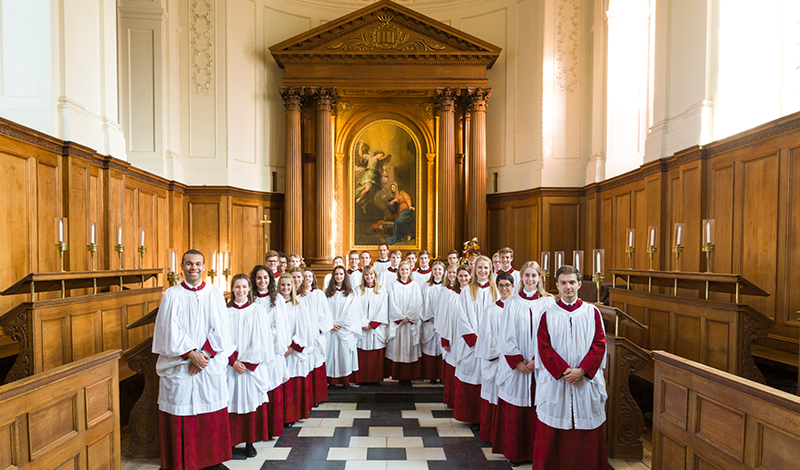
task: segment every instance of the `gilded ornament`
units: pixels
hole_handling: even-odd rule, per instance
[[[359,36],[347,38],[340,42],[326,45],[329,50],[340,49],[344,51],[356,51],[395,50],[404,52],[421,51],[426,52],[443,50],[446,46],[430,42],[426,39],[421,37],[412,38],[392,22],[393,17],[388,14],[382,14],[377,17],[381,24],[376,26],[368,33],[363,33]]]

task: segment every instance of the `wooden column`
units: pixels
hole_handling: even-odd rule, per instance
[[[284,244],[283,248],[286,253],[303,253],[303,212],[302,162],[301,133],[302,90],[291,87],[280,87],[279,91],[284,102],[285,110],[285,155],[286,181],[284,203]]]
[[[487,228],[486,222],[487,218],[486,191],[486,104],[491,94],[491,88],[477,88],[469,90],[468,99],[470,115],[470,132],[468,168],[467,213],[466,239],[477,237],[478,243],[488,247]]]
[[[317,223],[316,232],[316,263],[332,263],[333,251],[331,241],[334,235],[332,228],[332,211],[334,195],[334,165],[332,123],[332,107],[336,100],[336,89],[320,87],[313,90],[313,94],[316,104],[316,132],[315,136],[316,148],[316,219]]]
[[[437,252],[440,257],[444,257],[452,249],[456,247],[455,237],[456,215],[455,207],[457,186],[455,167],[455,127],[454,112],[456,92],[449,88],[436,88],[436,98],[439,115],[439,149],[438,206],[438,243]]]

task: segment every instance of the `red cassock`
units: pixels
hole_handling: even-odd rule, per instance
[[[232,459],[228,413],[227,407],[214,412],[190,416],[178,416],[159,411],[159,437],[161,460],[161,468],[176,470],[194,470],[217,464]]]
[[[513,405],[499,398],[497,407],[492,439],[492,453],[502,453],[510,461],[518,463],[530,461],[532,457],[532,451],[534,444],[536,421],[535,407],[521,407]],[[531,381],[532,396],[535,396],[535,381]]]
[[[454,411],[453,416],[456,420],[468,423],[475,424],[480,423],[480,413],[481,403],[480,392],[481,388],[480,385],[475,385],[463,382],[456,377],[453,378],[455,383],[454,390]]]
[[[314,403],[321,403],[327,401],[329,397],[327,386],[327,376],[325,362],[320,366],[313,370],[312,375],[313,397]]]
[[[283,435],[284,422],[284,394],[283,385],[279,385],[278,387],[268,392],[268,403],[266,403],[268,419],[268,430],[270,438]]]
[[[605,423],[593,429],[558,429],[547,425],[537,418],[535,443],[533,451],[533,469],[542,470],[554,469],[577,470],[608,469],[608,460],[605,436]],[[562,376],[569,367],[567,361],[557,353],[547,326],[547,315],[555,312],[551,308],[541,318],[537,334],[538,340],[539,357],[546,370],[539,373],[548,373],[558,381],[563,380]],[[600,315],[596,308],[592,308],[594,315],[594,334],[587,352],[578,366],[585,371],[585,380],[594,378],[597,373],[602,374],[600,368],[605,357],[605,336]],[[553,308],[573,313],[584,304],[579,300],[573,305],[565,305],[559,300]],[[576,420],[576,412],[572,406],[572,423]],[[574,320],[570,317],[566,326],[571,327]],[[577,387],[567,392],[576,394]]]
[[[384,362],[385,364],[384,354],[385,348],[370,350],[357,349],[358,354],[359,370],[354,372],[355,381],[359,383],[378,383],[383,381],[384,377]]]
[[[259,441],[267,441],[271,439],[269,431],[269,419],[267,403],[264,403],[254,412],[243,414],[229,413],[230,438],[232,446],[241,443],[253,443]]]

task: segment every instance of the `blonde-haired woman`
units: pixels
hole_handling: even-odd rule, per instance
[[[287,334],[291,342],[284,354],[289,375],[289,379],[284,385],[284,421],[289,424],[308,417],[310,408],[313,407],[313,393],[312,384],[308,377],[313,350],[310,347],[314,341],[304,305],[300,303],[296,295],[294,281],[291,274],[285,273],[278,278],[278,292],[285,300],[284,317]]]
[[[537,332],[541,315],[554,300],[544,289],[542,271],[538,263],[534,261],[526,262],[520,271],[520,286],[516,293],[506,300],[500,327],[499,346],[501,355],[498,374],[504,374],[504,379],[499,382],[493,442],[493,452],[503,454],[509,461],[517,463],[531,461],[536,421],[536,413],[534,403],[534,359],[536,352]]]
[[[455,343],[457,362],[455,375],[456,379],[456,391],[454,411],[453,417],[460,421],[473,424],[480,423],[481,393],[481,373],[480,360],[475,353],[485,310],[495,303],[499,297],[496,285],[492,276],[492,262],[487,256],[479,256],[475,259],[473,275],[468,289],[461,293],[462,307],[458,321],[457,332],[458,336]]]
[[[357,383],[380,383],[384,377],[384,362],[386,343],[387,329],[389,318],[388,289],[382,288],[378,280],[378,275],[372,266],[365,266],[362,271],[361,284],[355,289],[360,299],[362,322],[362,335],[358,345],[358,352],[359,370],[355,374]]]
[[[386,357],[391,362],[391,376],[403,385],[410,385],[410,381],[421,376],[420,352],[420,327],[423,303],[420,285],[411,278],[411,266],[406,262],[400,262],[397,271],[397,279],[389,288],[389,337],[387,342]]]

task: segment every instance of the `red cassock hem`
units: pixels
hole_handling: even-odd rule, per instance
[[[533,452],[533,444],[535,435],[536,415],[534,407],[519,407],[508,403],[501,399],[498,399],[492,444],[492,453],[501,453],[510,461],[519,463],[531,461]]]
[[[283,385],[280,385],[267,393],[269,401],[266,405],[268,418],[267,425],[270,438],[283,435],[284,421],[284,392]]]
[[[421,377],[421,365],[419,360],[409,363],[389,361],[391,365],[391,377],[395,380],[412,380]]]
[[[605,436],[605,423],[596,429],[590,430],[566,430],[556,429],[548,426],[537,419],[536,424],[536,437],[533,452],[533,462],[532,469],[537,470],[545,470],[557,468],[563,470],[608,470],[608,459]]]
[[[480,385],[476,385],[465,383],[455,377],[455,399],[453,416],[456,420],[473,424],[480,422]]]
[[[349,383],[353,382],[353,372],[352,374],[342,377],[327,377],[328,384],[333,385],[349,385]]]
[[[481,399],[480,416],[480,431],[479,438],[485,441],[493,442],[494,426],[497,406],[484,399]]]
[[[254,412],[243,414],[229,413],[230,440],[232,446],[242,443],[253,443],[259,441],[266,441],[270,439],[268,427],[268,413],[266,404],[262,404]]]
[[[442,362],[441,356],[430,356],[423,353],[421,357],[421,377],[425,380],[442,380],[443,378]]]
[[[313,375],[313,371],[310,371],[304,378],[303,384],[304,388],[303,399],[303,407],[306,412],[306,416],[308,416],[314,405],[314,392]]]
[[[326,366],[324,362],[320,367],[316,368],[312,373],[313,391],[313,397],[314,403],[321,403],[327,401],[329,397],[327,387]]]
[[[176,470],[194,470],[209,466],[216,465],[232,458],[230,439],[230,432],[227,407],[217,411],[193,416],[175,416],[159,410],[159,439],[161,459],[161,468]]]
[[[283,384],[284,390],[284,423],[290,423],[310,417],[308,410],[305,406],[307,400],[306,395],[310,390],[306,383],[305,377],[293,377]]]
[[[443,402],[448,408],[453,409],[455,404],[455,368],[443,360],[444,372],[444,383]]]
[[[354,378],[357,383],[378,383],[383,381],[384,377],[384,356],[385,348],[374,350],[367,350],[357,349],[359,366],[359,370],[354,372]]]

